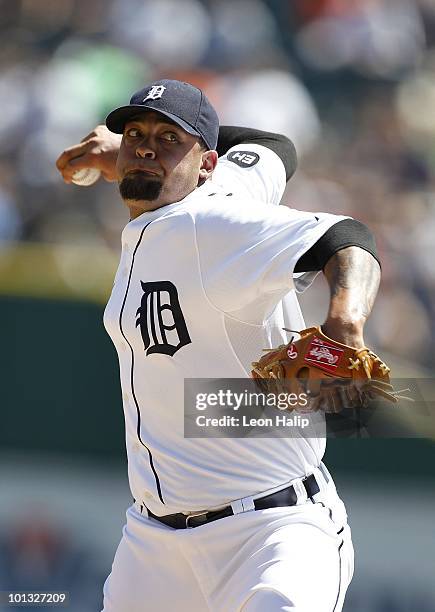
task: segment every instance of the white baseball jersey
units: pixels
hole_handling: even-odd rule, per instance
[[[212,178],[213,183],[220,185],[224,193],[233,193],[236,197],[249,198],[276,206],[280,204],[286,185],[286,175],[283,163],[277,154],[268,148],[261,145],[248,143],[234,146],[223,156],[219,158],[219,162]],[[299,273],[294,275],[294,287],[283,298],[275,313],[276,320],[281,319],[280,328],[285,327],[301,330],[305,327],[303,316],[296,296],[296,292],[302,291],[310,285],[317,273],[308,273]],[[273,346],[278,342],[278,338],[273,340]]]
[[[208,509],[225,505],[228,501],[266,490],[313,471],[320,464],[326,441],[314,438],[238,439],[184,439],[184,378],[240,378],[249,376],[251,365],[265,347],[286,340],[281,331],[282,315],[281,299],[294,287],[292,272],[297,261],[331,226],[345,217],[320,213],[306,213],[283,207],[272,207],[247,197],[237,198],[221,178],[229,170],[223,167],[214,180],[208,181],[181,201],[142,215],[127,224],[122,235],[122,254],[112,293],[105,312],[104,322],[118,352],[125,415],[129,478],[133,496],[157,515]],[[264,197],[276,202],[285,183],[284,168],[276,154],[271,153],[270,163],[281,164],[282,173],[275,183],[262,180]],[[266,160],[262,172],[251,173],[253,185],[268,166]]]
[[[224,193],[232,193],[237,197],[249,197],[262,202],[279,205],[286,186],[286,175],[283,163],[276,153],[264,146],[253,144],[240,144],[228,150],[226,154],[219,158],[219,162],[211,179],[212,183],[220,185]]]

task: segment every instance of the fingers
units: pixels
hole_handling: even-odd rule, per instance
[[[107,181],[117,181],[116,168],[116,162],[122,138],[122,136],[111,132],[103,125],[98,125],[93,131],[88,134],[78,143],[64,150],[58,158],[56,162],[56,167],[61,174],[63,179],[67,183],[71,183],[73,174],[78,170],[85,168],[94,168],[100,170]]]
[[[94,143],[90,141],[85,141],[68,148],[64,150],[57,160],[56,162],[56,166],[66,183],[71,183],[73,174],[78,170],[89,167],[94,167],[92,158],[88,153],[90,148],[94,146]]]
[[[96,126],[97,127],[84,137],[82,138],[80,142],[83,143],[91,140],[105,134],[105,133],[109,132],[108,128],[104,125],[101,124]]]

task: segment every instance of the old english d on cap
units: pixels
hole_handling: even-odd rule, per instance
[[[168,80],[164,79],[153,83],[134,93],[130,100],[130,104],[113,110],[106,118],[106,125],[111,132],[122,133],[126,122],[134,116],[147,109],[159,112],[169,118],[190,134],[201,137],[210,149],[216,149],[219,129],[219,120],[215,110],[203,92],[191,84],[175,80]]]

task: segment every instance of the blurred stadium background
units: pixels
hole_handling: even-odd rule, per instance
[[[395,367],[396,376],[432,378],[435,358],[435,0],[0,0],[0,324],[2,328],[0,458],[0,589],[70,590],[72,612],[94,612],[100,609],[102,583],[109,570],[130,498],[126,478],[123,423],[115,353],[104,333],[101,318],[117,263],[121,228],[129,220],[114,186],[102,183],[87,189],[63,184],[53,163],[60,152],[86,135],[114,106],[127,101],[131,92],[157,76],[184,79],[203,87],[218,109],[223,123],[254,126],[287,134],[297,145],[301,164],[282,201],[296,208],[350,214],[366,223],[375,231],[383,263],[383,285],[365,338]],[[427,612],[435,610],[435,533],[433,525],[435,494],[435,444],[420,431],[411,439],[331,439],[326,458],[348,507],[356,551],[356,571],[345,608],[346,612]],[[301,300],[308,324],[319,322],[327,308],[321,279]]]

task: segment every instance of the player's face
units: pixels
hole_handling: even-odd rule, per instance
[[[217,155],[215,151],[206,151],[201,147],[199,138],[188,133],[160,113],[148,111],[126,123],[117,162],[117,174],[121,196],[128,207],[133,219],[143,213],[181,200],[194,190],[197,186],[211,175],[217,162]]]

